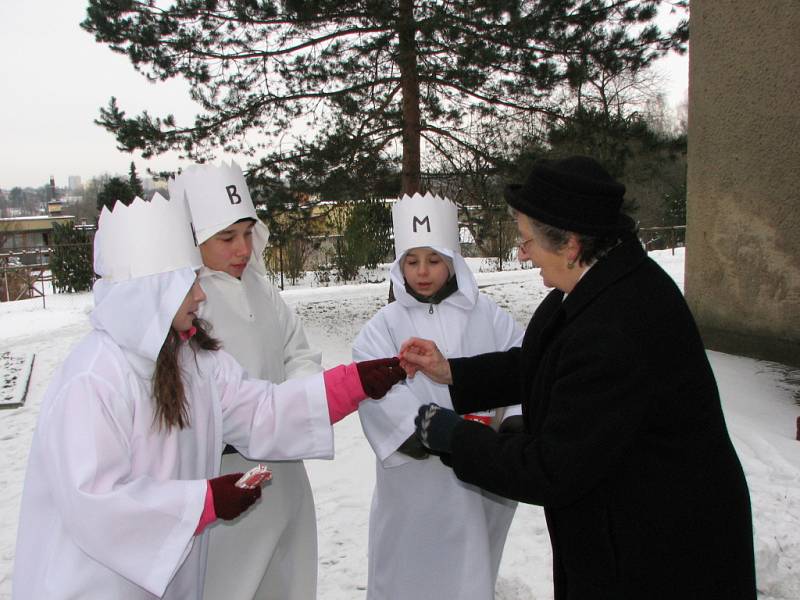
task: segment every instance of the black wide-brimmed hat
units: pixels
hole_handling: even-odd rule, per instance
[[[633,230],[635,222],[621,211],[626,186],[616,181],[595,159],[583,156],[574,156],[556,160],[542,159],[536,162],[525,184],[512,184],[505,187],[505,200],[515,209],[543,223],[569,231],[590,235],[609,235]]]

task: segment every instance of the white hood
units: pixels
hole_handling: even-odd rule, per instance
[[[113,283],[102,278],[97,280],[93,288],[95,307],[90,316],[90,320],[94,328],[105,332],[124,350],[153,361],[157,358],[175,315],[190,289],[196,277],[195,269],[187,267],[178,270],[150,275]]]
[[[442,301],[467,310],[471,309],[476,303],[478,295],[478,289],[477,282],[462,256],[454,252],[450,249],[439,246],[430,246],[435,252],[452,259],[459,289]],[[407,292],[401,266],[402,261],[407,251],[395,260],[390,269],[390,278],[392,282],[394,296],[403,306],[412,307],[421,303]]]
[[[256,217],[253,233],[253,243],[251,257],[246,268],[255,270],[260,275],[266,276],[266,270],[264,262],[263,253],[269,238],[269,232],[267,227],[261,220]]]

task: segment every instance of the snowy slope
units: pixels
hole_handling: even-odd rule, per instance
[[[714,352],[708,352],[721,390],[726,418],[750,486],[754,517],[758,585],[761,599],[800,599],[800,442],[794,441],[795,421],[800,411],[793,398],[798,389],[787,382],[787,367]],[[0,411],[0,599],[9,598],[19,504],[29,445],[41,397],[51,376],[71,348],[89,329],[87,315],[92,303],[90,294],[48,296],[46,310],[35,300],[0,304],[0,352],[37,353],[25,407]],[[354,415],[335,425],[336,457],[333,461],[311,461],[307,463],[316,501],[320,548],[320,600],[357,600],[365,597],[367,570],[367,525],[374,475],[374,458]],[[319,288],[295,287],[282,294],[303,320],[312,343],[323,351],[325,366],[350,361],[350,343],[363,324],[386,302],[388,283]],[[500,571],[497,600],[545,600],[553,597],[549,542],[541,508],[521,505],[513,522]],[[546,292],[535,269],[483,274],[481,259],[469,259],[481,287],[524,325]],[[683,251],[667,251],[650,254],[683,286]]]

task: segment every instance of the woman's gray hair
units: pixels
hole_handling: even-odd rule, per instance
[[[509,206],[509,214],[515,218],[519,215],[525,218],[545,249],[554,252],[558,251],[567,244],[571,235],[575,236],[581,248],[577,258],[579,264],[590,265],[606,256],[608,252],[620,243],[621,239],[620,234],[613,234],[606,236],[594,236],[570,231],[546,224]]]

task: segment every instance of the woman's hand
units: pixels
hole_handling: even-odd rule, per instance
[[[435,382],[443,384],[452,384],[452,376],[448,360],[443,356],[433,341],[417,338],[410,338],[402,344],[399,354],[400,365],[411,378],[419,371],[423,373]]]
[[[454,430],[463,419],[452,410],[444,408],[434,403],[420,406],[415,422],[415,433],[424,446],[435,452],[451,454],[452,450],[452,442]]]

